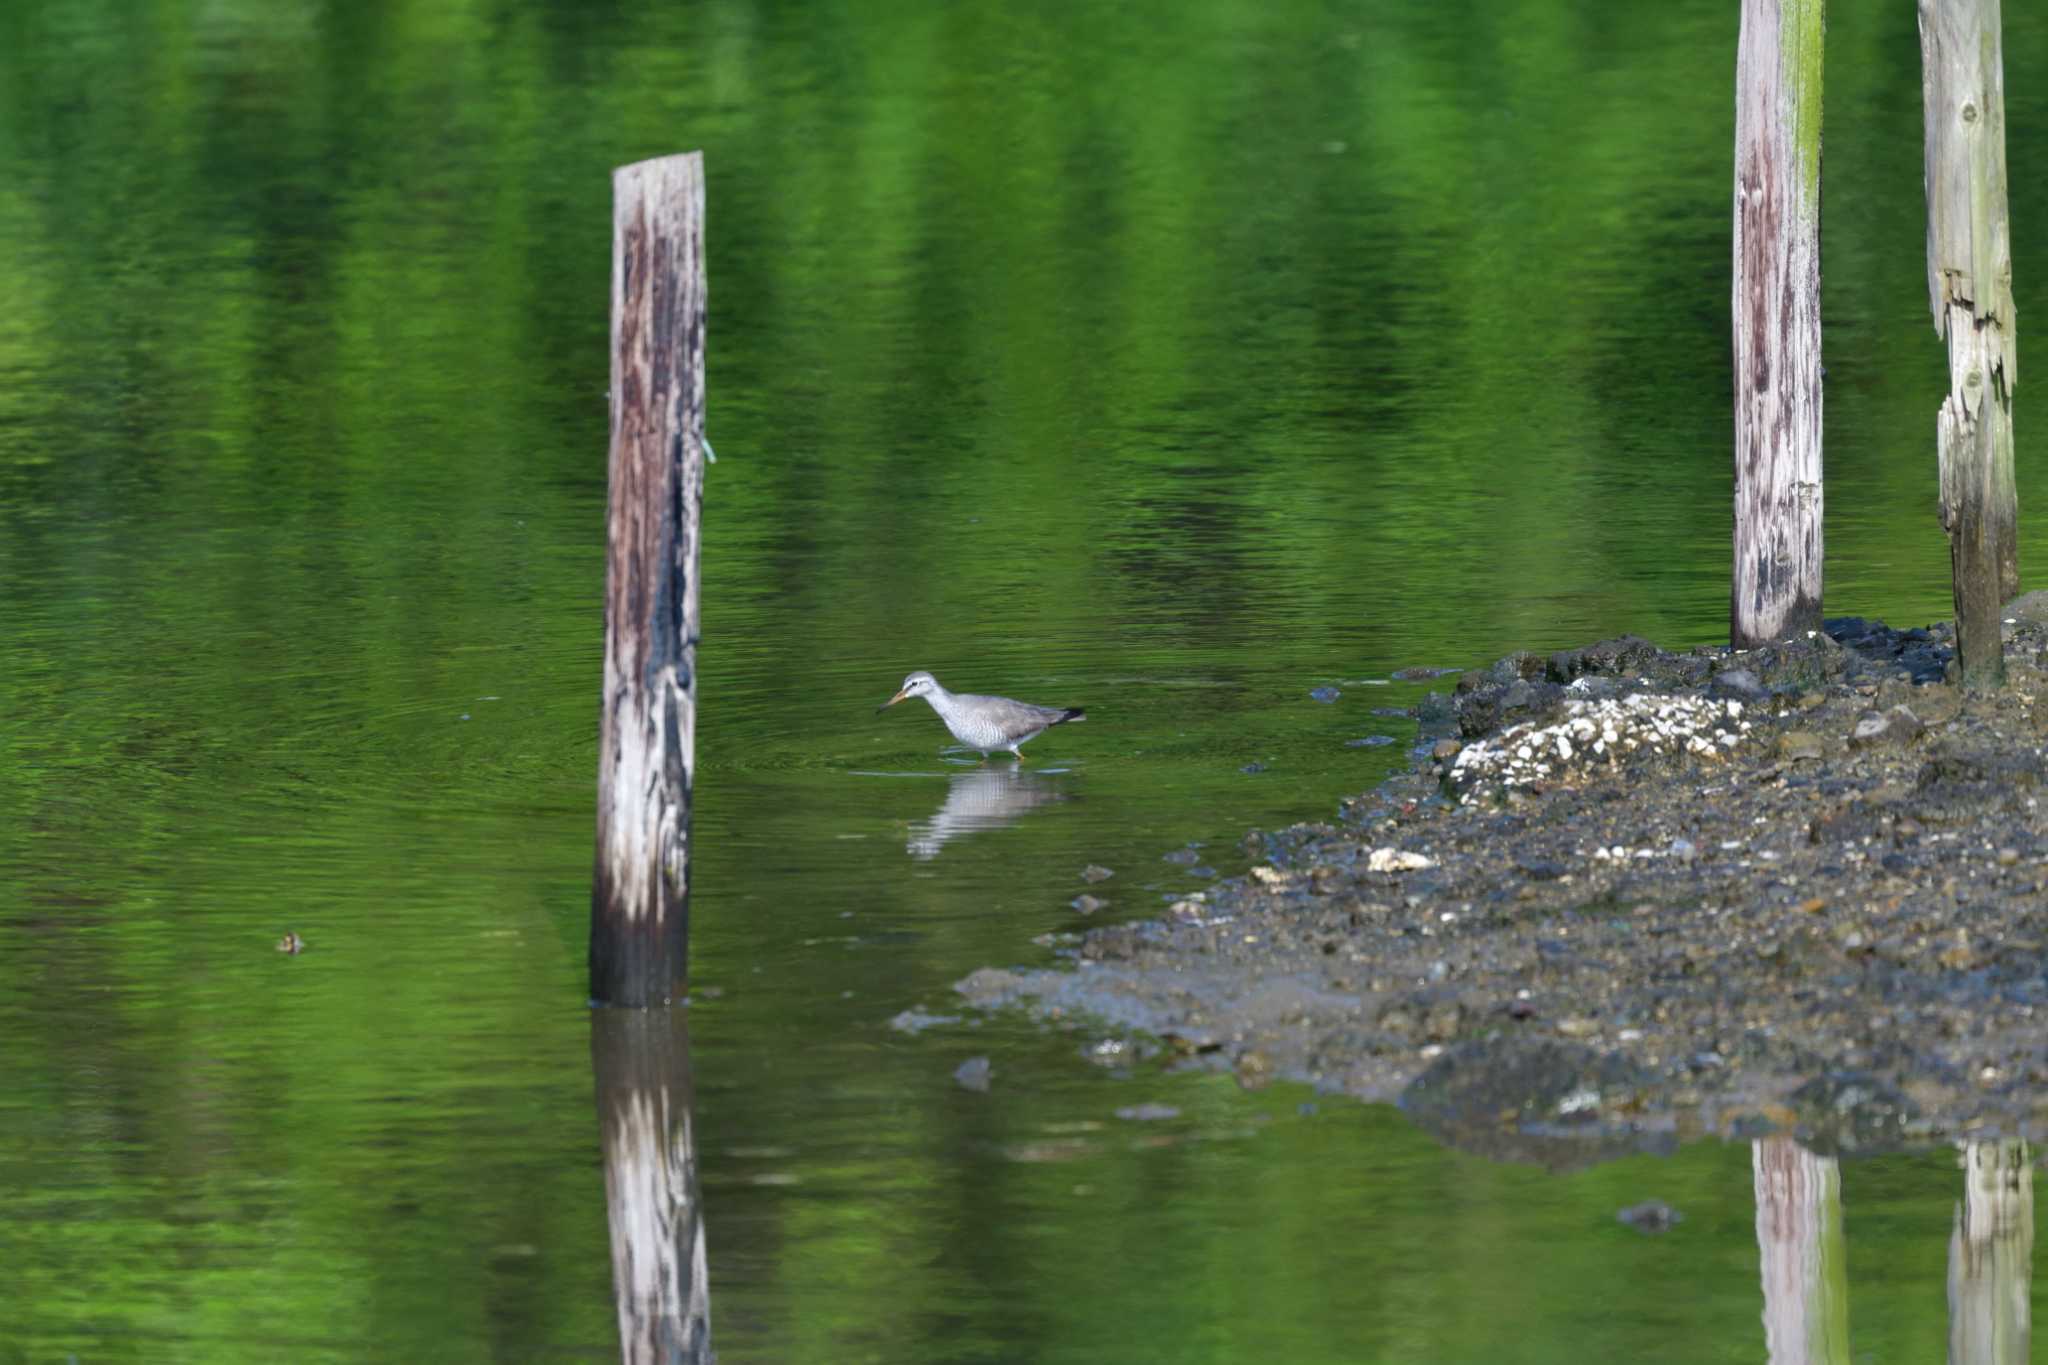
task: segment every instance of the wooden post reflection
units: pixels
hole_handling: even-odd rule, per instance
[[[1966,1142],[1961,1158],[1966,1196],[1956,1208],[1948,1260],[1949,1358],[1951,1365],[2023,1365],[2029,1358],[2032,1225],[2033,1206],[2030,1155],[2024,1141]]]
[[[1839,1166],[1836,1159],[1817,1155],[1782,1135],[1755,1141],[1752,1148],[1757,1230],[1764,1301],[1763,1319],[1770,1365],[1845,1365],[1849,1358],[1846,1272],[1841,1217]]]
[[[710,1361],[707,1263],[692,1130],[692,1090],[685,1008],[592,1010],[592,1056],[602,1137],[615,1292],[624,1363]]]

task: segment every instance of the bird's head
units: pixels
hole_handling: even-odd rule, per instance
[[[915,671],[908,675],[897,693],[877,708],[877,713],[904,700],[929,695],[938,687],[936,681],[929,672]]]

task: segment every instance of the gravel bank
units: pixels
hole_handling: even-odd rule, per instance
[[[1671,1145],[1692,1135],[1785,1132],[1840,1150],[1918,1145],[1969,1132],[2036,1133],[2048,1119],[2048,821],[2041,806],[2048,707],[2048,612],[2032,597],[2008,610],[2008,689],[1978,698],[1948,685],[1948,629],[1900,631],[1848,617],[1807,641],[1757,651],[1668,653],[1632,637],[1545,657],[1517,654],[1424,700],[1412,770],[1345,804],[1339,820],[1246,836],[1256,866],[1151,922],[1104,926],[1069,943],[1070,969],[976,972],[957,986],[970,1003],[1092,1020],[1116,1056],[1158,1048],[1258,1085],[1278,1076],[1401,1106],[1457,1146],[1556,1165]]]

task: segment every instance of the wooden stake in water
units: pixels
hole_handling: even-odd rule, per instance
[[[1920,0],[1919,17],[1923,64],[1928,275],[1934,327],[1947,343],[1951,383],[1937,421],[1941,521],[1950,538],[1958,656],[1965,687],[1996,687],[2003,682],[2001,607],[2018,591],[2017,512],[2011,406],[2016,379],[2016,341],[2007,204],[2000,8],[1998,0]]]
[[[615,170],[611,330],[612,343],[605,639],[596,855],[589,962],[591,997],[613,1005],[649,1006],[681,996],[686,977],[691,797],[694,760],[695,663],[699,631],[699,541],[703,472],[705,297],[701,152],[627,165]]]
[[[1823,0],[1743,0],[1738,54],[1734,199],[1733,294],[1735,410],[1735,503],[1730,637],[1737,648],[1780,640],[1820,626],[1822,597],[1822,404],[1819,281]]]

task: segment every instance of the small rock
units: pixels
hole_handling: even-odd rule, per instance
[[[1170,852],[1162,856],[1162,861],[1173,864],[1186,866],[1191,865],[1199,861],[1199,854],[1194,848],[1182,848]]]
[[[1322,686],[1311,690],[1309,694],[1311,698],[1320,702],[1330,703],[1339,699],[1341,692],[1336,687]]]
[[[1425,681],[1457,674],[1463,671],[1455,668],[1431,667],[1405,667],[1392,672],[1389,677],[1401,681]]]
[[[1904,744],[1918,737],[1925,728],[1911,710],[1903,706],[1896,706],[1883,713],[1866,713],[1856,721],[1849,740],[1851,747],[1864,748],[1888,744]]]
[[[1682,837],[1673,839],[1668,849],[1669,856],[1689,863],[1697,857],[1697,849],[1693,842]]]
[[[304,941],[296,932],[289,932],[276,943],[277,951],[291,955],[296,955],[303,951],[305,947]]]
[[[1581,1016],[1572,1016],[1559,1020],[1555,1026],[1558,1032],[1568,1037],[1577,1038],[1586,1037],[1598,1032],[1599,1026],[1595,1020]]]
[[[1071,900],[1070,905],[1074,910],[1083,915],[1090,915],[1107,906],[1110,902],[1085,893]]]
[[[967,1090],[984,1093],[989,1090],[992,1067],[987,1056],[977,1056],[964,1061],[954,1070],[953,1077],[957,1084]]]
[[[1255,774],[1263,772],[1267,770],[1267,766],[1263,763],[1257,761],[1241,766],[1240,771],[1247,774]]]
[[[1272,1081],[1272,1063],[1263,1053],[1255,1049],[1248,1049],[1236,1058],[1235,1075],[1241,1088],[1247,1090],[1262,1089]]]
[[[1555,880],[1568,874],[1569,868],[1563,863],[1551,860],[1525,856],[1516,860],[1516,867],[1533,881]]]
[[[1369,714],[1376,717],[1406,719],[1414,717],[1415,713],[1414,708],[1381,706],[1370,709]]]
[[[1402,872],[1426,869],[1435,866],[1435,862],[1424,855],[1388,847],[1373,850],[1368,859],[1368,870],[1376,872]]]
[[[1780,736],[1777,747],[1779,755],[1783,758],[1794,761],[1817,761],[1825,756],[1825,745],[1820,736],[1808,731],[1796,730],[1786,732]]]
[[[1683,1215],[1670,1205],[1659,1200],[1649,1200],[1624,1208],[1617,1212],[1617,1221],[1650,1235],[1663,1233],[1683,1220]]]
[[[1097,883],[1115,876],[1113,871],[1107,868],[1091,864],[1084,868],[1081,874],[1082,879],[1090,883]]]
[[[1379,747],[1395,744],[1395,740],[1393,736],[1380,735],[1376,734],[1346,741],[1346,747]]]
[[[1455,739],[1443,739],[1436,742],[1431,751],[1431,756],[1440,761],[1455,759],[1463,749],[1463,744]]]
[[[2016,864],[2019,860],[2020,855],[2017,849],[2012,847],[2002,847],[1997,851],[1996,859],[2000,866],[2010,867]]]

